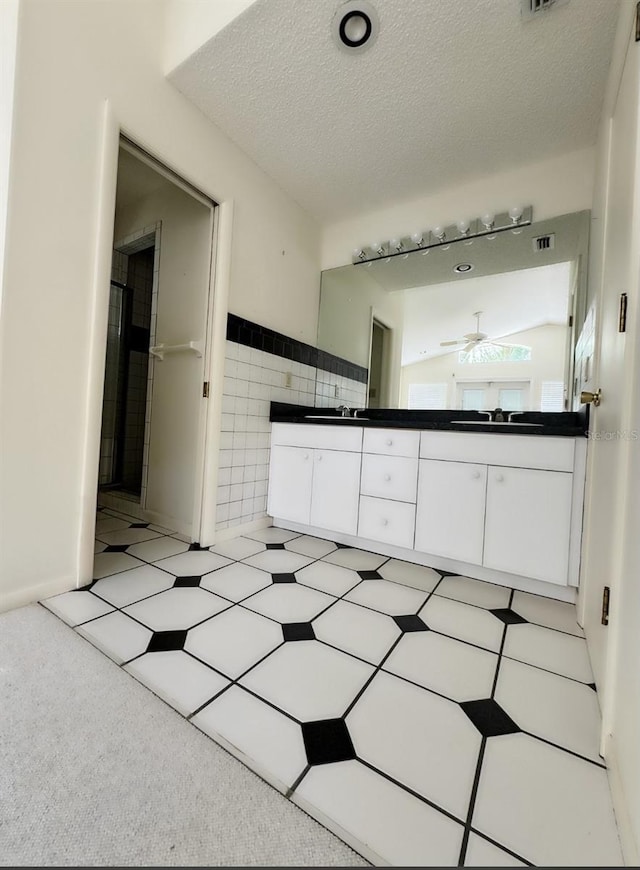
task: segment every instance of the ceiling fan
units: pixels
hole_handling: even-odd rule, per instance
[[[467,333],[461,339],[449,340],[440,342],[440,347],[454,346],[464,344],[463,352],[468,353],[472,351],[480,344],[490,345],[494,347],[512,347],[515,345],[497,341],[490,339],[486,333],[480,332],[479,325],[482,311],[472,313],[476,320],[476,331],[471,333]]]

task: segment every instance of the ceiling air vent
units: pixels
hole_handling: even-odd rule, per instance
[[[547,234],[533,239],[532,242],[534,252],[540,252],[555,249],[555,234]]]
[[[542,13],[549,11],[554,8],[564,5],[570,0],[521,0],[521,13],[523,20],[530,20],[534,18],[538,18]]]

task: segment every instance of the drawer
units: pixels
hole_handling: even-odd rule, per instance
[[[340,425],[326,425],[276,423],[272,424],[271,444],[276,445],[360,452],[362,445],[362,427],[356,426],[340,427]]]
[[[362,472],[360,490],[363,495],[415,503],[417,488],[418,460],[413,458],[364,454],[362,464]]]
[[[418,457],[420,438],[420,431],[392,429],[364,428],[363,449],[365,453],[383,454],[391,456]]]
[[[381,542],[406,548],[413,548],[415,521],[415,505],[391,500],[362,496],[360,500],[358,535],[368,540]]]
[[[544,469],[560,471],[573,471],[574,462],[575,442],[574,438],[480,433],[424,431],[421,433],[420,458],[479,463],[481,464]]]

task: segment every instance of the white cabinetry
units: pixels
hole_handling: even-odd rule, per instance
[[[271,515],[287,520],[308,524],[310,520],[310,513],[313,467],[313,449],[275,445],[271,449],[268,497],[268,510]]]
[[[314,450],[313,479],[310,504],[310,515],[311,525],[348,534],[356,534],[358,523],[358,513],[360,466],[361,458],[359,453],[331,450]]]

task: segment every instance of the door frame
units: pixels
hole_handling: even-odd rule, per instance
[[[91,308],[87,324],[89,348],[85,397],[81,487],[78,499],[77,554],[77,588],[86,585],[93,577],[94,544],[105,361],[104,349],[106,344],[119,149],[123,137],[165,169],[172,180],[180,180],[186,190],[199,192],[212,206],[212,235],[208,292],[209,296],[205,342],[204,377],[209,383],[209,397],[201,414],[200,437],[196,469],[197,493],[194,506],[193,537],[208,545],[215,542],[215,507],[216,503],[219,437],[232,240],[233,201],[223,201],[189,182],[187,175],[160,154],[118,118],[110,100],[103,102],[102,127],[98,148],[98,173],[96,197],[96,221],[93,277],[90,288]]]

